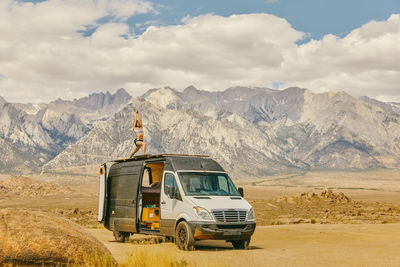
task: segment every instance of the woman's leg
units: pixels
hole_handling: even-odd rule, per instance
[[[142,141],[137,141],[136,144],[138,147],[142,147],[143,151],[143,154],[147,153],[146,152],[146,143]]]
[[[142,146],[143,150],[143,154],[146,154],[146,144],[147,143],[143,142],[143,148]]]
[[[140,146],[138,145],[137,144],[134,150],[130,155],[129,158],[132,158],[135,153],[140,149]]]

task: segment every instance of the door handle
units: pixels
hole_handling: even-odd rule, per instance
[[[164,201],[162,201],[161,204],[166,204],[166,202]]]
[[[130,203],[135,204],[135,200],[131,200],[133,201]]]

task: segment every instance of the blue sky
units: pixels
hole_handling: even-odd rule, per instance
[[[327,34],[333,34],[338,36],[342,36],[372,20],[385,20],[392,14],[400,13],[400,0],[246,0],[170,0],[166,1],[158,0],[152,2],[160,13],[149,13],[132,16],[127,22],[131,25],[141,24],[144,25],[149,22],[146,27],[150,25],[160,26],[181,24],[181,19],[187,16],[193,17],[210,13],[226,17],[236,14],[264,13],[273,14],[279,17],[284,18],[297,30],[310,34],[309,38],[320,39]],[[142,33],[145,29],[145,26],[135,29],[138,34]],[[42,2],[46,0],[24,0],[21,2]]]
[[[303,32],[310,33],[312,38],[319,39],[323,36],[329,33],[339,35],[346,33],[366,23],[371,20],[382,20],[387,19],[392,13],[400,13],[400,1],[396,0],[288,0],[279,0],[275,2],[266,0],[251,0],[247,1],[239,0],[207,0],[199,1],[174,0],[170,1],[153,1],[166,7],[160,10],[160,15],[153,17],[158,20],[163,24],[178,24],[180,19],[187,15],[192,16],[196,16],[207,13],[214,13],[218,15],[227,16],[234,14],[265,13],[273,14],[286,19],[296,29]]]
[[[280,90],[292,86],[307,88],[317,93],[332,91],[344,91],[355,96],[365,95],[384,101],[400,102],[400,70],[398,60],[400,56],[400,0],[228,0],[171,0],[167,1],[119,0],[0,0],[0,51],[7,51],[0,54],[0,96],[15,102],[38,102],[49,101],[60,97],[72,99],[96,91],[114,91],[122,87],[126,89],[133,95],[139,95],[151,88],[170,86],[180,91],[191,85],[203,90],[218,91],[234,86],[266,87]]]

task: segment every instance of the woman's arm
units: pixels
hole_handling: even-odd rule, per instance
[[[135,128],[137,120],[137,116],[139,112],[137,108],[134,116],[134,120],[133,129]]]
[[[140,127],[142,128],[143,127],[142,120],[141,116],[138,110],[137,109],[138,119],[140,123]]]

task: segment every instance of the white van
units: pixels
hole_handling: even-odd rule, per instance
[[[98,221],[103,222],[106,228],[114,232],[114,236],[117,241],[122,242],[132,234],[136,233],[156,235],[160,235],[174,239],[180,249],[192,249],[196,241],[205,239],[224,240],[231,243],[236,248],[244,248],[248,246],[256,225],[252,207],[243,197],[243,188],[237,189],[228,175],[217,162],[205,156],[159,154],[138,156],[132,159],[118,160],[110,164],[103,164],[101,168]]]

